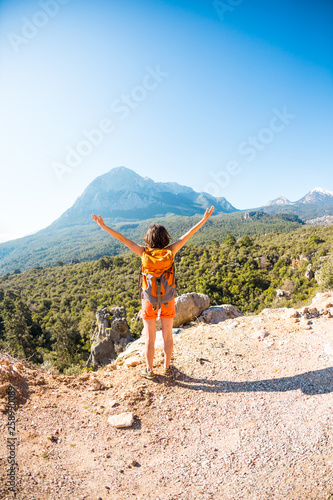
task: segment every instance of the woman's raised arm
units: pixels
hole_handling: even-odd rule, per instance
[[[109,233],[112,236],[128,247],[129,249],[141,257],[143,253],[144,249],[144,247],[140,245],[137,244],[120,233],[107,226],[106,225],[100,215],[96,216],[97,215],[93,214],[92,217],[95,222],[103,229]]]
[[[177,241],[169,246],[169,247],[174,254],[178,252],[193,235],[205,224],[208,219],[212,214],[214,210],[214,206],[213,206],[209,209],[207,208],[205,213],[203,219],[200,221],[195,225]]]

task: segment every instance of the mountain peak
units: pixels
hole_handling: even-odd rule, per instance
[[[93,213],[101,214],[105,219],[122,220],[141,220],[163,216],[169,213],[188,216],[203,214],[206,208],[211,205],[215,205],[215,214],[235,212],[237,210],[224,198],[215,198],[206,193],[198,193],[191,188],[174,182],[156,182],[148,177],[142,177],[134,171],[123,166],[112,169],[106,173],[94,179],[88,186],[83,193],[67,211],[55,222],[57,226],[65,224],[66,226],[89,222]]]
[[[298,201],[301,203],[310,204],[323,204],[321,205],[327,204],[331,205],[333,202],[333,192],[331,192],[325,189],[318,187],[313,189],[302,198]]]
[[[317,187],[313,189],[307,194],[318,193],[326,195],[333,196],[333,192],[320,187]]]
[[[286,197],[282,196],[279,197],[271,201],[268,201],[265,205],[265,206],[280,205],[291,205],[292,203]]]

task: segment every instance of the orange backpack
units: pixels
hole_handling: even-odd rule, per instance
[[[139,282],[140,292],[140,299],[143,298],[148,300],[153,305],[153,309],[160,308],[162,303],[166,305],[175,297],[176,289],[175,274],[174,259],[172,251],[169,249],[151,249],[146,247],[141,258],[141,266]]]

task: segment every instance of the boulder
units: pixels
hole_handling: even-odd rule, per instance
[[[206,323],[212,324],[216,324],[222,321],[229,319],[233,319],[243,315],[241,311],[234,306],[229,304],[223,304],[221,305],[213,306],[205,310],[198,318],[199,321]]]
[[[192,292],[190,293],[184,294],[176,298],[175,304],[176,310],[176,316],[173,324],[176,328],[184,324],[189,323],[198,317],[204,311],[209,307],[210,301],[209,297],[205,294]]]
[[[90,356],[87,362],[87,367],[95,366],[100,367],[108,364],[117,358],[117,354],[123,351],[126,345],[133,340],[126,320],[126,311],[124,307],[115,307],[110,309],[106,308],[100,309],[96,312],[96,317],[95,328],[92,339],[91,352]]]

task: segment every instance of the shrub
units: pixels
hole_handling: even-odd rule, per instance
[[[328,290],[333,289],[333,258],[332,256],[326,260],[321,269],[319,275],[320,287],[321,285],[322,290]]]

